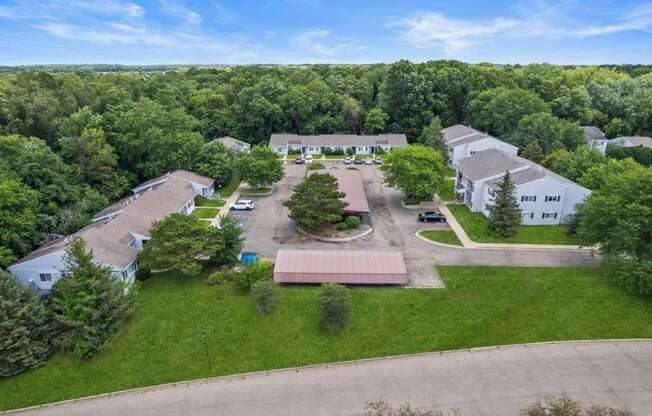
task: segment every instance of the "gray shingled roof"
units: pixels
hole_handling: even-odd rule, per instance
[[[474,134],[484,134],[477,130],[467,126],[461,124],[457,124],[452,126],[442,129],[442,133],[446,141],[449,142]]]
[[[246,148],[244,149],[250,148],[250,144],[240,140],[234,138],[229,136],[219,137],[218,141],[228,148],[236,150],[240,150],[242,148]]]
[[[336,134],[326,135],[316,135],[310,136],[284,133],[282,134],[271,134],[269,146],[286,146],[290,143],[311,146],[370,146],[388,144],[395,146],[403,146],[407,145],[407,139],[405,134],[391,134],[369,135]]]
[[[587,141],[600,140],[606,140],[606,137],[604,133],[598,127],[594,126],[583,126],[581,127],[584,132]]]
[[[619,145],[622,146],[625,141],[629,142],[633,146],[642,146],[652,148],[652,138],[644,136],[624,136],[609,140],[609,144]]]
[[[485,178],[516,169],[522,167],[529,165],[504,152],[494,149],[487,150],[478,152],[471,156],[460,160],[458,167],[459,171],[466,177],[473,181]]]
[[[477,152],[472,156],[460,160],[459,169],[464,176],[474,181],[504,173],[509,170],[516,184],[522,184],[546,177],[552,178],[560,182],[580,186],[574,182],[527,159],[517,156],[510,155],[499,150],[493,149]],[[499,175],[501,176],[488,183],[493,184],[497,183],[505,175]],[[522,167],[529,167],[515,172],[511,171]]]

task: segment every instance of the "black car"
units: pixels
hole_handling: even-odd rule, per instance
[[[295,158],[294,163],[297,164],[302,164],[304,163],[304,159],[300,156],[299,156]]]
[[[429,212],[418,213],[418,220],[422,222],[444,222],[446,221],[446,217],[442,214],[438,212],[431,211]]]
[[[364,163],[363,159],[359,158],[360,157],[355,157],[355,158],[353,162],[355,164],[362,164]]]

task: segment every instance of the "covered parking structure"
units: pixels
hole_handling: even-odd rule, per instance
[[[340,168],[334,168],[324,172],[334,176],[337,180],[339,192],[345,193],[343,199],[347,204],[343,211],[345,215],[356,215],[360,216],[368,214],[370,211],[368,201],[364,190],[361,173],[357,169],[353,168],[342,169]],[[325,173],[322,171],[313,171],[310,173]]]
[[[334,283],[372,285],[404,285],[408,284],[407,269],[401,253],[397,251],[345,250],[293,250],[283,249],[278,251],[274,271],[274,280],[278,283]]]

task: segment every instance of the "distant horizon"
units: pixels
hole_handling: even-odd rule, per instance
[[[541,63],[560,65],[625,65],[630,62],[652,63],[652,0],[596,0],[589,4],[574,0],[497,0],[490,2],[432,0],[403,0],[399,3],[379,0],[359,0],[355,2],[337,0],[119,0],[0,0],[0,66],[44,65],[91,65],[97,62],[108,62],[115,65],[289,65],[334,64],[365,65],[394,62],[403,58],[415,62],[445,59],[454,59],[469,63],[491,62],[499,65]]]

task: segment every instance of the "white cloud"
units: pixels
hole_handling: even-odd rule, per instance
[[[42,1],[32,0],[15,0],[11,3],[4,6],[0,6],[0,17],[16,19],[54,19],[58,17],[68,17],[73,15],[77,12],[88,13],[99,15],[105,14],[114,15],[126,18],[138,18],[143,16],[146,12],[144,8],[133,2],[126,2],[115,0],[71,0],[67,1],[63,0]]]
[[[192,10],[183,4],[183,3],[176,0],[159,0],[163,10],[168,14],[179,18],[190,24],[194,25],[198,25],[202,22],[202,18],[200,14]]]
[[[136,3],[130,2],[124,2],[112,0],[84,0],[82,1],[74,1],[68,2],[69,6],[83,8],[101,12],[114,13],[134,17],[142,17],[145,13],[145,9]]]
[[[558,39],[591,37],[631,31],[647,31],[652,29],[652,3],[645,3],[627,12],[611,18],[590,24],[584,24],[578,19],[573,19],[563,14],[561,10],[555,9],[548,5],[544,8],[536,7],[537,3],[527,8],[521,5],[519,17],[499,17],[487,20],[473,20],[452,18],[437,12],[424,12],[405,18],[391,20],[386,27],[397,30],[399,38],[415,48],[441,47],[448,53],[453,53],[499,37],[533,37],[538,36]]]
[[[348,49],[358,49],[363,47],[355,45],[353,39],[344,38],[331,36],[332,32],[330,30],[318,29],[314,29],[301,32],[291,39],[291,43],[306,50],[320,55],[333,56],[337,54],[339,50]]]

